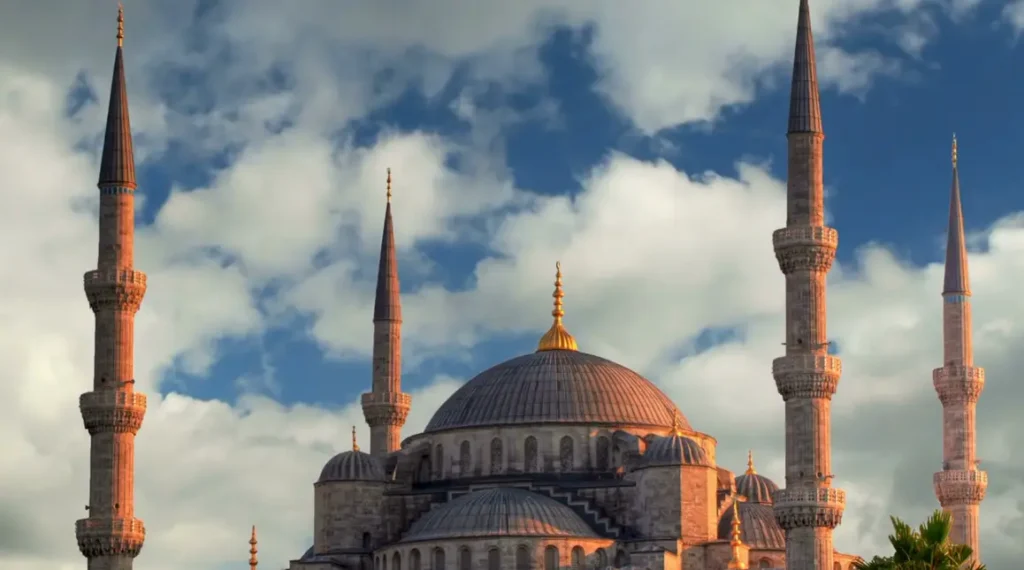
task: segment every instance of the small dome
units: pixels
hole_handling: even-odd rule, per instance
[[[774,517],[773,508],[770,504],[745,502],[738,502],[740,521],[741,541],[753,549],[785,550],[785,534]],[[718,525],[718,538],[724,540],[729,540],[731,536],[732,524],[735,511],[730,507],[722,516]]]
[[[771,504],[773,493],[780,488],[773,481],[768,478],[756,473],[747,473],[736,478],[736,483],[737,493],[747,498],[749,502]]]
[[[356,449],[338,454],[329,460],[322,469],[318,482],[320,483],[332,481],[387,481],[385,472],[380,462],[376,457]]]
[[[463,538],[508,536],[528,536],[598,538],[597,534],[571,509],[548,497],[517,488],[501,487],[477,491],[434,507],[413,523],[400,542]]]
[[[656,437],[651,443],[642,457],[641,467],[692,465],[712,466],[702,447],[693,439],[677,434],[672,434],[664,437]]]

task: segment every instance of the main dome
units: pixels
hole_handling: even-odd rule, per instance
[[[458,390],[436,411],[424,432],[434,432],[456,429],[524,424],[583,424],[617,426],[675,427],[688,431],[693,430],[671,400],[652,383],[632,370],[603,358],[574,350],[541,350],[503,362],[477,375]]]

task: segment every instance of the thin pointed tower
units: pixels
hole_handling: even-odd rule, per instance
[[[76,535],[80,551],[88,559],[88,570],[130,570],[143,545],[145,534],[143,523],[134,516],[134,441],[146,412],[146,397],[134,390],[134,320],[146,290],[146,275],[133,267],[134,227],[134,196],[136,182],[123,61],[123,9],[119,7],[117,42],[109,106],[98,185],[100,193],[98,268],[84,275],[85,292],[95,316],[95,344],[93,390],[80,396],[80,408],[85,427],[91,435],[90,475],[88,517],[76,522]]]
[[[823,172],[823,134],[808,0],[800,0],[792,82],[788,131],[787,226],[773,233],[773,246],[786,282],[786,355],[773,361],[773,376],[785,404],[786,488],[776,492],[774,499],[775,516],[786,533],[786,563],[789,570],[833,570],[833,531],[841,522],[845,504],[845,492],[832,486],[830,404],[841,374],[840,359],[830,354],[826,326],[826,276],[832,265],[838,243],[838,231],[824,225]]]
[[[952,146],[952,180],[943,290],[943,354],[944,366],[933,371],[933,383],[943,408],[943,470],[934,474],[933,482],[936,495],[943,509],[952,514],[953,522],[951,541],[972,547],[974,560],[980,563],[979,524],[979,507],[985,496],[987,487],[987,474],[977,468],[976,449],[976,404],[984,387],[984,369],[974,366],[973,355],[970,292],[963,218],[959,186],[957,141],[954,134]]]
[[[365,419],[371,430],[370,451],[372,455],[381,456],[399,449],[401,442],[401,429],[405,422],[411,405],[411,396],[401,392],[401,313],[400,290],[391,206],[391,170],[387,169],[387,200],[376,290],[373,322],[374,328],[372,363],[372,391],[362,395],[361,401]]]

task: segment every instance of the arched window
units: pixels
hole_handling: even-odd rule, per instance
[[[559,447],[560,463],[560,468],[562,472],[567,472],[572,470],[574,465],[574,442],[572,437],[567,435],[561,438]]]
[[[382,570],[387,570],[387,556],[388,555],[384,554],[381,559],[381,566]]]
[[[503,452],[501,439],[497,437],[491,440],[490,450],[491,454],[490,461],[490,470],[491,474],[496,474],[501,472],[503,461]]]
[[[392,560],[392,570],[402,570],[401,563],[401,556],[399,552],[394,552]]]
[[[833,570],[842,570],[842,566],[840,562],[836,561],[835,561],[833,565]]]
[[[772,564],[770,559],[768,558],[762,558],[759,562],[759,568],[771,568]]]
[[[416,474],[416,478],[417,482],[425,483],[431,481],[431,467],[429,453],[422,456],[420,460]]]
[[[378,557],[375,557],[375,570],[381,570],[381,561],[380,556],[376,556]]]
[[[421,570],[421,557],[419,549],[412,549],[410,552],[410,557],[409,570]]]
[[[501,561],[500,552],[498,548],[491,548],[488,552],[488,570],[501,570]]]
[[[433,561],[432,570],[445,570],[445,553],[443,549],[438,547],[433,550]]]
[[[629,565],[629,557],[628,553],[623,550],[618,550],[615,557],[615,566],[620,568]]]
[[[460,474],[464,477],[470,475],[471,469],[471,453],[469,441],[463,441],[460,446],[460,461],[459,465],[460,469]]]
[[[572,570],[584,570],[585,566],[585,554],[583,548],[579,546],[575,546],[572,550]]]
[[[597,567],[602,569],[608,567],[608,557],[606,551],[603,549],[599,548],[596,552]]]
[[[596,467],[600,470],[607,470],[610,468],[609,459],[610,443],[607,437],[602,437],[597,438],[597,458]]]
[[[362,546],[363,550],[372,550],[372,540],[371,533],[365,531],[362,535]]]
[[[537,441],[535,437],[530,436],[525,439],[525,464],[524,468],[526,472],[536,472],[538,465],[538,456]]]
[[[544,559],[545,570],[558,570],[559,566],[559,553],[557,547],[550,545],[545,548]]]
[[[472,570],[471,555],[470,549],[466,547],[462,547],[459,552],[459,570]]]
[[[434,473],[437,478],[443,478],[444,474],[443,469],[443,462],[444,458],[443,453],[443,446],[440,444],[436,444],[434,452]]]
[[[516,570],[531,570],[530,558],[530,554],[527,546],[521,545],[517,547],[515,559],[515,566]]]

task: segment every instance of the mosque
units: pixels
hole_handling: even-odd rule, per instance
[[[842,520],[846,494],[832,486],[830,408],[841,371],[840,359],[828,350],[825,308],[826,277],[838,246],[838,232],[824,225],[822,169],[823,134],[808,0],[800,0],[788,129],[788,205],[786,225],[771,237],[786,283],[785,354],[770,365],[785,408],[786,488],[758,473],[752,456],[739,476],[716,461],[717,440],[697,430],[655,384],[630,369],[579,349],[564,322],[561,266],[556,266],[553,323],[532,352],[493,366],[467,382],[436,411],[423,432],[401,439],[401,430],[413,401],[401,388],[401,302],[392,217],[390,171],[373,320],[372,384],[361,403],[372,434],[368,454],[353,439],[351,449],[328,459],[314,484],[313,546],[290,562],[289,570],[529,570],[628,568],[706,570],[781,568],[792,570],[849,570],[859,557],[834,551],[832,533]],[[100,169],[100,231],[97,269],[85,274],[84,287],[96,320],[95,385],[79,399],[84,423],[92,438],[88,516],[76,522],[76,538],[90,570],[130,570],[145,541],[145,528],[134,512],[134,441],[146,411],[146,397],[133,389],[133,322],[146,290],[146,277],[133,263],[135,173],[122,54],[123,15],[121,11],[109,110]],[[978,550],[978,506],[986,493],[987,477],[975,460],[974,407],[984,385],[983,369],[973,366],[967,265],[954,138],[953,175],[943,297],[944,363],[932,375],[943,409],[943,465],[932,481],[941,506],[954,514],[954,539]],[[255,527],[250,540],[251,569],[257,569]]]

